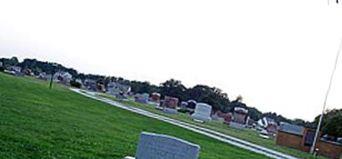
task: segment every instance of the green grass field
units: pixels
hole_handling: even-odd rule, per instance
[[[199,126],[211,129],[229,135],[260,145],[274,150],[295,156],[300,158],[313,159],[323,159],[326,157],[318,156],[320,157],[315,157],[308,153],[304,152],[294,149],[277,145],[276,146],[275,139],[266,139],[259,137],[259,134],[255,131],[249,129],[241,130],[231,128],[223,123],[218,121],[214,121],[214,120],[209,122],[203,123],[194,122],[190,116],[186,114],[182,113],[174,114],[168,114],[164,113],[161,111],[156,109],[151,105],[138,103],[133,101],[125,101],[119,100],[114,97],[107,94],[99,93],[98,95],[102,97],[105,97],[121,103],[143,109],[154,113],[172,118]]]
[[[15,77],[0,73],[0,158],[110,158],[115,158],[120,159],[127,155],[134,156],[138,140],[139,134],[143,131],[166,134],[181,138],[200,145],[200,158],[205,159],[223,159],[252,158],[259,159],[267,157],[226,144],[207,137],[160,121],[135,114],[85,97],[75,93],[62,86],[55,85],[52,90],[48,90],[48,83],[34,79],[25,77]]]

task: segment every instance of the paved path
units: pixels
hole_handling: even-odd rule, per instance
[[[235,146],[255,152],[261,154],[265,155],[272,158],[279,159],[296,159],[298,158],[279,152],[248,142],[219,132],[209,129],[194,125],[184,122],[173,119],[147,111],[131,106],[121,104],[121,103],[102,97],[98,96],[96,96],[96,93],[84,91],[85,90],[74,89],[70,89],[73,91],[93,99],[101,101],[111,105],[117,107],[149,117],[169,123],[201,134],[218,140]]]

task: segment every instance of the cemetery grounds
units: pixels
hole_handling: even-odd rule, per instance
[[[198,126],[210,129],[228,135],[259,145],[274,150],[287,154],[300,158],[311,159],[323,159],[326,157],[318,156],[320,157],[315,157],[308,153],[304,152],[294,149],[282,146],[280,146],[275,143],[275,139],[269,138],[271,139],[265,139],[260,137],[258,132],[254,130],[250,129],[245,129],[241,130],[241,129],[230,128],[228,125],[224,124],[220,121],[213,120],[208,122],[202,123],[197,122],[193,121],[190,115],[184,113],[170,114],[165,113],[162,111],[155,109],[155,105],[149,104],[145,104],[136,102],[131,99],[128,101],[118,99],[108,94],[102,93],[97,93],[98,96],[104,97],[123,104],[136,107],[156,114],[165,116],[174,119],[192,124]]]
[[[54,84],[52,90],[48,89],[48,82],[35,79],[28,77],[16,77],[0,73],[0,158],[8,159],[15,158],[115,158],[120,159],[126,156],[134,156],[137,146],[140,133],[144,131],[169,135],[183,139],[201,146],[200,155],[200,159],[227,159],[246,158],[263,159],[268,157],[239,148],[193,132],[176,126],[114,107],[99,101],[93,100],[71,91],[66,87],[60,85]]]

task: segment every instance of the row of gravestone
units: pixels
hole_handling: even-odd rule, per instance
[[[204,122],[209,121],[211,120],[211,116],[212,106],[209,105],[205,103],[197,103],[191,100],[190,99],[187,103],[187,104],[190,103],[189,105],[195,105],[194,112],[191,116],[193,119],[199,121]],[[160,106],[157,106],[157,109],[160,109],[167,113],[173,114],[177,113],[178,98],[171,97],[165,96],[160,108]],[[135,101],[141,103],[148,103],[149,97],[150,96],[146,93],[142,94],[136,94],[135,97]],[[155,96],[153,93],[151,98],[156,98],[158,102],[160,99],[160,94],[156,94]]]
[[[196,121],[205,122],[212,120],[211,119],[212,106],[209,105],[205,103],[197,103],[195,107],[194,113],[190,116]],[[173,113],[171,114],[177,113],[177,110],[174,108],[166,107],[162,107],[163,111],[167,113]]]

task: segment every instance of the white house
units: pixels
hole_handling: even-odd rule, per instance
[[[111,82],[107,84],[107,93],[108,93],[115,96],[122,95],[126,95],[131,91],[131,87],[127,85],[122,84],[115,82]]]
[[[68,84],[66,85],[70,84],[70,82],[72,79],[72,75],[70,73],[62,71],[55,73],[53,77],[54,81],[59,82],[64,84]]]
[[[273,119],[268,117],[264,117],[260,119],[257,122],[257,127],[259,130],[263,130],[263,129],[267,131],[270,134],[276,134],[277,130],[278,130],[278,126],[277,122]]]
[[[21,71],[21,67],[17,66],[10,66],[9,69],[11,71],[15,71],[13,72],[20,73]]]
[[[85,79],[83,83],[83,86],[88,90],[93,91],[97,91],[97,84],[95,80],[89,79]]]
[[[47,74],[44,72],[40,72],[38,76],[36,77],[43,80],[47,80],[51,79],[51,74]]]

